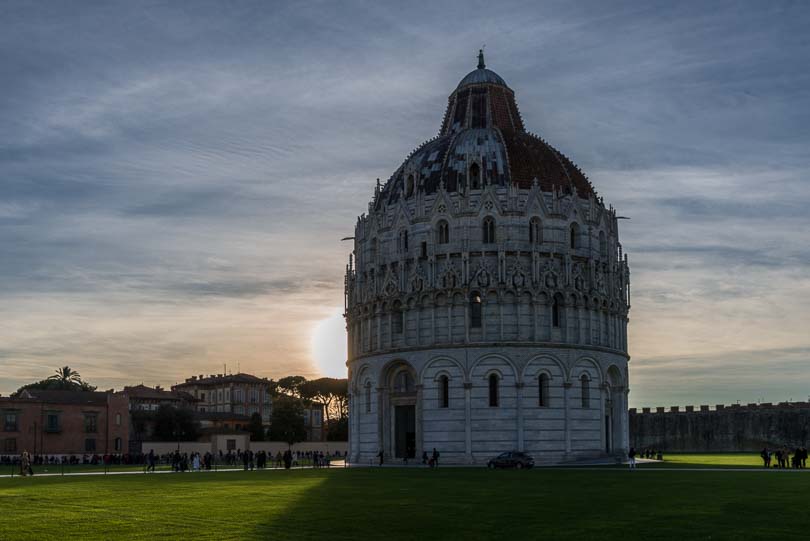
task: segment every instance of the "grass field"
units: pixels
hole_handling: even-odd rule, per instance
[[[807,539],[810,517],[803,508],[810,490],[810,474],[788,471],[630,471],[612,468],[598,470],[544,469],[509,471],[463,468],[423,469],[361,468],[349,469],[214,473],[0,479],[0,536],[1,540],[34,539],[311,539],[537,539]]]
[[[763,468],[763,462],[757,453],[718,453],[716,454],[666,454],[663,461],[655,462],[644,464],[644,467],[663,467],[716,468]]]

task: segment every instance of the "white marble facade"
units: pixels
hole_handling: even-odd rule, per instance
[[[604,206],[580,171],[570,161],[540,139],[523,131],[512,93],[500,77],[483,67],[483,57],[478,69],[466,77],[450,97],[441,135],[414,151],[384,186],[377,186],[368,212],[357,219],[354,254],[346,270],[346,310],[350,396],[349,459],[353,462],[370,462],[382,451],[389,462],[439,449],[444,463],[480,463],[505,450],[524,450],[546,464],[579,458],[625,454],[628,444],[627,385],[627,328],[629,304],[629,269],[618,239],[616,211]]]

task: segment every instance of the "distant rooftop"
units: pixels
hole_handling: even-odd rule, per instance
[[[9,400],[34,401],[55,404],[77,404],[98,405],[107,403],[107,397],[109,393],[105,392],[85,391],[25,389],[18,397],[12,398],[4,398],[1,400]]]
[[[181,391],[174,391],[166,390],[158,386],[153,388],[141,384],[134,386],[125,386],[121,392],[126,394],[132,398],[148,399],[173,401],[195,401],[194,397],[188,393]]]
[[[205,375],[194,376],[186,379],[184,383],[174,385],[172,389],[189,385],[218,385],[228,383],[268,383],[269,379],[261,378],[245,373],[238,373],[236,374],[220,374],[204,376]]]

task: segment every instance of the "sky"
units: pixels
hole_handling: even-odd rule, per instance
[[[345,375],[341,313],[344,266],[351,247],[339,239],[352,234],[357,215],[365,211],[377,177],[387,179],[412,149],[437,134],[449,94],[476,63],[477,50],[485,44],[487,64],[514,89],[526,126],[569,156],[586,172],[601,196],[631,220],[621,222],[620,237],[631,264],[630,407],[796,400],[810,396],[810,88],[810,4],[803,2],[466,2],[2,2],[0,12],[0,393],[6,394],[67,364],[101,389],[141,383],[167,386],[193,375],[239,370],[266,377]]]

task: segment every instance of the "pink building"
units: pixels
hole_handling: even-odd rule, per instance
[[[0,426],[0,454],[15,455],[25,450],[36,455],[54,455],[113,454],[126,452],[129,426],[128,398],[109,392],[94,392],[43,390],[25,390],[18,398],[0,397],[0,413],[3,417]]]

